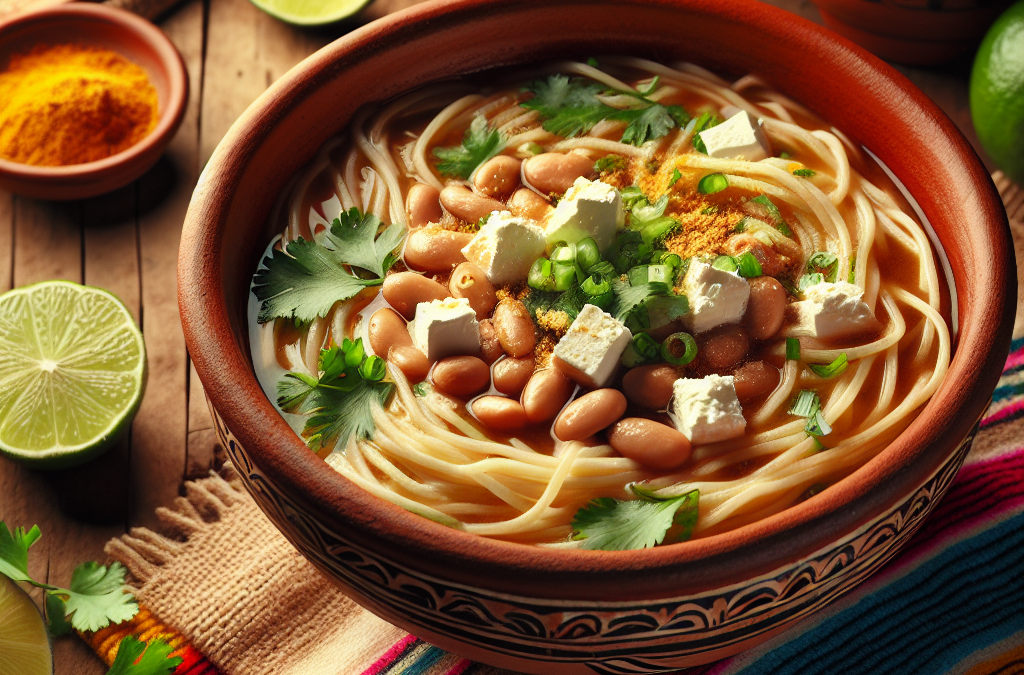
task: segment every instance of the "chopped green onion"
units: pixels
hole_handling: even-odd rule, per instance
[[[791,338],[786,338],[786,356],[787,360],[800,361],[800,344],[799,339],[790,337]]]
[[[673,268],[668,265],[661,264],[659,265],[642,265],[631,268],[628,273],[628,278],[631,286],[638,286],[646,284],[661,283],[669,285],[673,285]]]
[[[780,232],[785,236],[792,238],[793,236],[793,232],[785,221],[780,221],[775,224],[776,229]]]
[[[825,281],[832,282],[836,281],[838,266],[838,259],[836,255],[827,251],[821,251],[813,253],[808,260],[806,268],[808,273],[820,273]]]
[[[626,208],[631,210],[635,205],[642,201],[646,204],[647,200],[646,197],[642,190],[637,186],[628,186],[619,191],[624,205]]]
[[[842,353],[834,360],[829,364],[808,364],[808,367],[817,375],[822,378],[827,379],[840,375],[847,369],[848,362],[846,353]]]
[[[652,264],[665,265],[673,267],[679,267],[682,263],[682,258],[678,255],[665,250],[657,250],[652,257]]]
[[[648,333],[640,333],[632,338],[632,344],[638,353],[646,360],[650,362],[658,359],[659,353],[659,345]]]
[[[713,268],[729,272],[736,272],[739,266],[736,259],[728,255],[719,255],[712,263]]]
[[[760,263],[756,257],[750,252],[746,251],[735,259],[737,263],[739,276],[746,278],[754,278],[762,275],[762,268]]]
[[[573,264],[553,263],[554,285],[556,291],[566,291],[576,283],[576,266]]]
[[[575,244],[564,242],[558,242],[553,248],[549,257],[553,263],[557,263],[572,264],[576,258],[576,248]]]
[[[726,176],[720,173],[705,175],[698,183],[698,191],[702,194],[708,195],[720,192],[726,189],[729,185]]]
[[[555,281],[551,261],[546,258],[538,258],[531,267],[528,274],[528,285],[538,290],[547,291],[555,291]]]
[[[669,182],[669,187],[674,186],[677,181],[682,177],[682,175],[678,168],[674,169]]]
[[[748,217],[745,216],[735,225],[734,230],[735,233],[741,233],[745,231],[747,227],[747,223]]]
[[[804,428],[805,432],[814,437],[825,436],[831,433],[832,429],[819,408],[808,420]]]
[[[800,169],[796,169],[791,173],[795,176],[804,177],[810,177],[814,176],[816,172],[814,170],[807,168],[802,168]]]
[[[789,413],[796,416],[805,417],[811,417],[820,407],[820,398],[816,392],[808,390],[801,390],[789,409]]]
[[[605,310],[611,307],[614,297],[612,286],[609,280],[604,275],[594,274],[585,279],[581,285],[581,289],[588,297],[588,302]]]
[[[601,261],[601,256],[597,245],[594,239],[590,237],[586,237],[576,243],[575,262],[586,272],[590,272],[590,268]]]
[[[663,341],[660,350],[662,358],[669,364],[680,366],[689,364],[697,356],[697,345],[695,340],[690,334],[683,332],[679,332],[671,335]]]
[[[380,357],[374,355],[367,358],[360,367],[360,374],[364,380],[372,382],[378,382],[382,380],[386,374],[386,362]]]
[[[810,287],[824,282],[823,274],[815,272],[816,273],[805,274],[801,276],[798,282],[798,289],[801,293]]]

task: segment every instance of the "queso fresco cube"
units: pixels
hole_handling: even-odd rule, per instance
[[[606,386],[613,376],[622,354],[632,339],[632,335],[622,322],[618,321],[595,305],[587,304],[582,309],[564,336],[560,339],[553,352],[556,365],[572,379],[585,387],[598,388]]]
[[[698,134],[704,143],[709,157],[728,159],[744,159],[750,161],[758,161],[771,156],[771,146],[760,124],[743,109],[721,124],[703,131]]]
[[[669,415],[678,430],[695,445],[715,442],[737,437],[744,433],[746,424],[741,405],[736,394],[734,376],[709,375],[701,379],[680,378],[675,381]]]
[[[468,260],[482,269],[491,283],[495,285],[513,284],[525,280],[533,262],[543,254],[546,246],[545,233],[534,221],[517,217],[506,211],[496,211],[491,213],[487,221],[462,252]]]
[[[580,176],[569,189],[545,222],[545,229],[548,247],[552,247],[559,242],[575,243],[587,237],[592,237],[601,252],[608,250],[614,242],[617,231],[624,226],[625,216],[620,193],[616,188],[600,181],[592,181]]]
[[[455,355],[477,355],[480,351],[480,333],[475,311],[471,308],[466,298],[449,298],[419,303],[416,307],[415,319],[407,325],[415,347],[421,351],[432,361]]]

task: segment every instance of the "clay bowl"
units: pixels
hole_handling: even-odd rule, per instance
[[[907,65],[933,65],[947,63],[975,47],[991,24],[1013,0],[942,0],[936,1],[914,0],[812,0],[818,7],[825,25],[880,57]]]
[[[183,61],[173,44],[156,26],[130,12],[90,3],[73,3],[24,14],[0,23],[0,72],[4,69],[11,55],[30,51],[34,46],[72,43],[103,48],[119,53],[145,70],[158,95],[160,116],[156,128],[138,143],[121,152],[98,161],[66,166],[34,166],[0,159],[0,188],[18,194],[41,199],[62,200],[85,198],[112,191],[133,181],[153,166],[173,137],[183,118],[188,97],[188,80]]]
[[[179,260],[179,303],[188,347],[212,405],[220,437],[253,496],[270,519],[315,566],[368,609],[436,645],[476,660],[532,673],[658,673],[718,659],[754,646],[842,595],[890,558],[917,528],[949,485],[970,445],[1008,351],[1016,295],[1011,243],[1004,210],[987,173],[962,135],[929,99],[885,63],[809,22],[764,4],[745,0],[635,0],[595,3],[585,0],[463,0],[428,3],[366,26],[324,48],[287,74],[246,111],[227,134],[202,174],[185,222]],[[656,549],[629,552],[557,551],[478,538],[420,518],[364,492],[326,466],[299,440],[260,390],[249,359],[246,308],[250,278],[277,225],[265,222],[276,196],[325,140],[343,129],[352,113],[365,102],[385,100],[422,83],[495,66],[612,52],[635,54],[663,60],[688,59],[731,77],[754,71],[876,153],[916,197],[948,256],[958,304],[958,340],[948,377],[914,423],[877,457],[847,479],[789,510],[732,532]]]

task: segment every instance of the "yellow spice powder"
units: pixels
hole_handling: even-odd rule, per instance
[[[26,54],[12,56],[6,69],[0,73],[0,158],[25,164],[54,166],[78,164],[98,160],[120,152],[137,143],[154,129],[159,119],[157,92],[141,67],[110,50],[72,45],[39,46]]]

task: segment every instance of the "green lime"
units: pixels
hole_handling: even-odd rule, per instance
[[[354,15],[366,6],[371,0],[251,0],[254,5],[276,18],[291,24],[308,26],[329,24]]]
[[[0,675],[52,675],[53,671],[52,654],[47,629],[40,613],[28,594],[6,577],[0,575],[0,656]]]
[[[128,427],[140,403],[146,380],[146,358],[143,337],[127,309],[116,297],[103,290],[63,281],[48,281],[12,290],[0,296],[0,453],[36,468],[60,468],[82,463],[109,448]]]
[[[996,21],[985,35],[974,61],[970,83],[970,106],[973,122],[981,144],[994,162],[1011,178],[1018,183],[1024,184],[1024,0],[1020,0],[1006,10]]]

